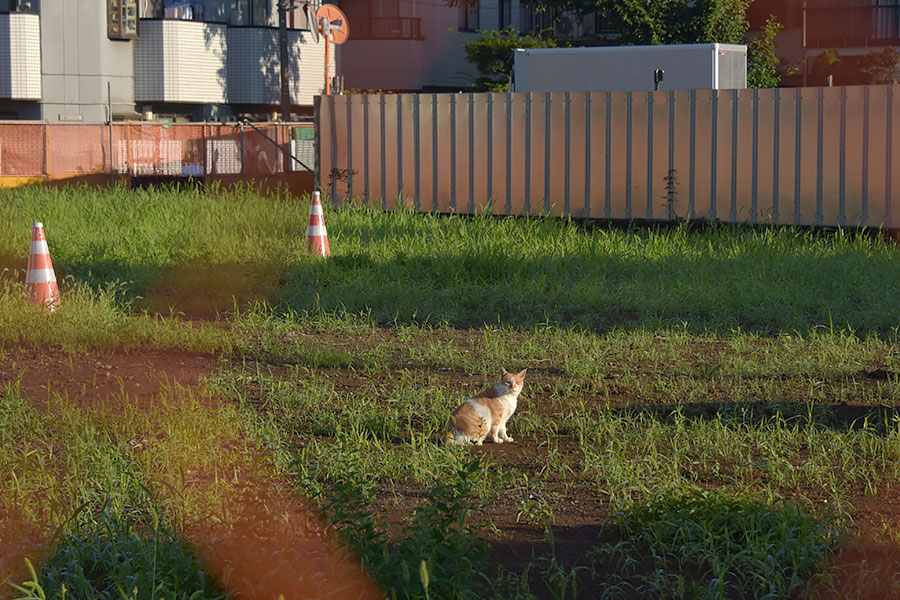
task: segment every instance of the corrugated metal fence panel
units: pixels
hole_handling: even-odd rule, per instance
[[[611,117],[607,122],[609,128],[610,144],[608,157],[609,163],[610,190],[609,199],[609,218],[616,219],[623,219],[630,218],[630,192],[626,193],[630,178],[626,167],[630,167],[630,157],[626,156],[626,147],[630,153],[627,135],[631,130],[626,118],[631,116],[627,107],[629,92],[611,92],[608,96],[609,103],[607,109]]]
[[[647,211],[652,219],[668,219],[668,195],[666,185],[666,181],[669,171],[669,153],[670,147],[668,142],[670,125],[670,94],[666,93],[648,93],[649,112],[648,121],[650,128],[648,142],[650,146],[648,153],[648,159],[650,163],[647,180]]]
[[[417,114],[417,96],[406,94],[398,96],[398,138],[399,142],[398,151],[398,175],[400,182],[400,192],[397,199],[403,206],[419,208],[418,191],[418,161],[415,155],[417,144],[417,136],[418,128],[414,126],[414,118]]]
[[[863,161],[864,151],[863,146],[864,136],[865,117],[864,97],[866,88],[853,87],[845,88],[845,107],[842,113],[842,135],[845,139],[844,150],[840,158],[840,166],[843,177],[840,183],[839,200],[844,206],[845,219],[843,225],[850,226],[860,225],[864,221],[863,212],[864,199],[863,188]]]
[[[883,158],[889,137],[889,133],[886,127],[886,120],[879,116],[887,114],[887,102],[888,96],[886,87],[873,87],[868,90],[868,127],[863,132],[867,142],[864,146],[864,156],[867,160],[867,168],[863,172],[863,196],[867,201],[863,211],[867,213],[868,223],[887,223],[886,196],[886,189],[885,185],[888,166]]]
[[[797,89],[799,100],[795,111],[800,115],[797,121],[800,130],[797,142],[796,151],[799,157],[797,173],[795,207],[794,224],[805,225],[814,225],[816,221],[817,179],[820,174],[817,168],[817,162],[820,150],[818,135],[819,121],[817,111],[819,94],[822,88]]]
[[[754,126],[754,112],[758,109],[757,90],[744,89],[742,90],[732,90],[733,96],[737,101],[732,129],[733,135],[736,139],[731,150],[732,157],[731,190],[733,220],[743,222],[758,222],[758,215],[753,193],[753,180],[758,174],[758,164],[754,160],[754,142],[757,130]]]
[[[527,99],[525,94],[509,94],[510,103],[507,121],[507,145],[509,149],[508,155],[510,160],[506,173],[505,198],[505,211],[510,214],[526,214],[525,197],[526,128],[521,125],[525,123],[526,113],[526,103]]]
[[[435,175],[433,179],[433,191],[432,208],[437,211],[446,213],[451,211],[451,183],[453,179],[453,173],[451,169],[451,157],[454,141],[451,135],[451,94],[435,94],[434,100],[431,132],[433,139],[434,153],[433,160],[435,167]]]
[[[396,166],[399,144],[397,135],[398,127],[398,97],[381,95],[379,99],[380,137],[380,147],[384,150],[380,167],[382,171],[382,190],[381,207],[390,210],[394,209],[400,194],[400,182]]]
[[[673,91],[674,104],[672,115],[674,119],[673,130],[673,138],[670,143],[672,150],[672,167],[673,171],[670,176],[672,214],[673,218],[685,219],[690,216],[693,208],[692,197],[689,192],[692,188],[693,180],[691,168],[695,163],[695,157],[692,151],[692,145],[694,126],[694,121],[691,110],[693,93],[687,90]],[[667,204],[669,192],[667,191]]]
[[[666,220],[676,218],[807,225],[894,226],[892,195],[897,186],[893,172],[900,167],[900,86],[634,92],[471,94],[441,94],[381,96],[332,96],[322,100],[319,116],[323,181],[332,186],[338,199],[351,195],[390,209],[401,196],[406,205],[419,210],[468,213],[489,210],[495,214],[548,214],[593,218]]]
[[[751,222],[756,223],[764,222],[768,223],[774,221],[774,176],[775,172],[774,163],[776,159],[775,144],[775,90],[769,89],[755,90],[753,111],[754,131],[754,139],[751,159],[755,175],[751,181]]]
[[[716,141],[714,134],[716,122],[713,112],[713,90],[697,90],[694,99],[694,142],[692,152],[694,160],[694,166],[692,176],[692,204],[693,208],[690,214],[690,218],[694,218],[711,220],[715,218],[713,207],[714,199],[713,193],[715,180],[716,151],[712,148]]]

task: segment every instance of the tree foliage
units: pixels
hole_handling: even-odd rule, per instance
[[[475,65],[481,75],[476,79],[474,87],[476,91],[504,92],[509,90],[510,74],[513,68],[514,52],[515,48],[529,48],[554,47],[558,44],[552,39],[531,35],[519,35],[511,25],[505,29],[497,31],[480,31],[481,37],[465,45],[466,60]]]
[[[777,56],[774,39],[784,26],[772,15],[757,36],[748,36],[749,24],[745,13],[753,0],[523,0],[538,10],[570,11],[577,14],[600,13],[615,21],[622,33],[622,43],[640,45],[713,43],[748,44],[748,87],[776,87],[784,75],[792,73],[797,67],[784,67]],[[481,75],[475,84],[478,91],[504,91],[508,89],[509,75],[512,69],[513,51],[516,47],[526,48],[556,46],[554,40],[533,36],[520,36],[510,27],[501,31],[483,31],[480,39],[466,45],[466,58],[476,65]],[[881,57],[880,61],[871,60],[872,79],[883,79],[890,68],[890,57]]]
[[[577,14],[600,13],[618,22],[623,32],[623,43],[643,45],[658,44],[683,44],[717,42],[724,43],[742,43],[749,24],[746,18],[746,10],[753,0],[524,0],[539,10],[571,11]]]
[[[814,85],[827,85],[829,75],[834,85],[852,85],[900,83],[900,74],[897,69],[900,65],[900,53],[892,46],[879,51],[872,51],[862,55],[841,55],[832,49],[826,49],[816,59],[811,70],[809,84]]]
[[[780,66],[780,60],[776,53],[774,38],[784,27],[773,14],[767,20],[759,35],[748,39],[747,86],[753,88],[773,88],[778,86],[784,74],[791,74],[796,70],[796,66],[790,67],[783,72]]]

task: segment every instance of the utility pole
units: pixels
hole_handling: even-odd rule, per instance
[[[279,42],[280,64],[281,106],[281,119],[286,122],[289,122],[291,117],[290,110],[290,101],[288,57],[287,30],[287,12],[291,7],[287,0],[280,0],[277,5],[279,14]]]

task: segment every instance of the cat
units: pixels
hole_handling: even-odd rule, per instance
[[[513,442],[513,438],[507,435],[506,424],[516,409],[518,397],[523,387],[526,369],[515,374],[508,372],[505,368],[501,368],[501,380],[480,393],[470,397],[454,410],[448,423],[447,443],[461,445],[473,442],[480,447],[488,436],[494,443]]]

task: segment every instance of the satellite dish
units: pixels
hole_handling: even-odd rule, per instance
[[[316,19],[322,35],[328,41],[335,44],[342,44],[349,38],[349,24],[347,19],[343,12],[334,4],[323,4],[316,12]]]
[[[306,15],[308,27],[310,31],[315,44],[319,44],[319,28],[317,19],[315,13],[311,4],[307,3],[304,6],[304,11]]]

